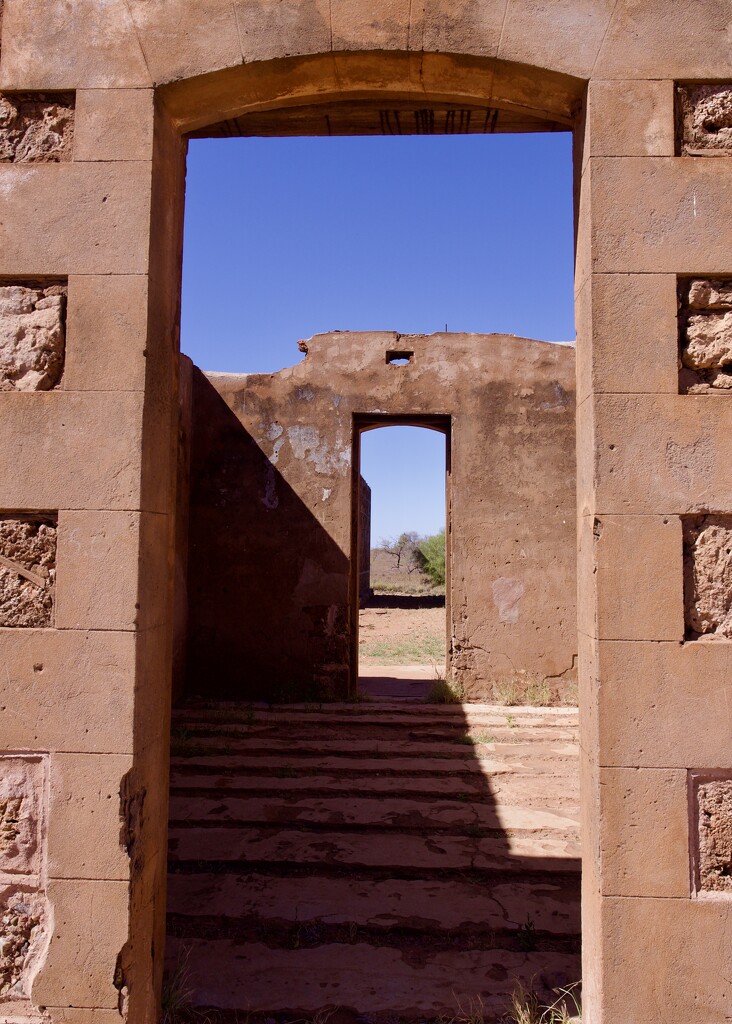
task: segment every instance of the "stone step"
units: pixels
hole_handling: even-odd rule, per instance
[[[169,814],[172,827],[176,828],[188,822],[301,824],[305,822],[330,825],[336,828],[348,825],[361,825],[380,829],[417,830],[452,829],[463,832],[466,827],[510,830],[576,832],[579,826],[579,816],[570,817],[546,806],[542,809],[521,807],[498,802],[488,793],[483,803],[469,805],[458,801],[418,802],[396,797],[368,798],[340,797],[304,798],[294,795],[275,798],[244,797],[218,794],[210,797],[171,796]],[[545,788],[545,800],[548,805],[553,794]]]
[[[240,864],[270,863],[345,865],[387,869],[401,868],[411,872],[448,870],[560,872],[576,873],[580,871],[580,849],[576,834],[556,836],[533,833],[484,838],[443,835],[368,834],[327,830],[307,831],[277,827],[265,828],[238,826],[227,828],[172,825],[169,832],[169,861],[173,867],[178,862],[236,862]]]
[[[385,756],[380,758],[324,755],[314,751],[300,752],[294,757],[290,751],[273,757],[265,752],[257,754],[231,753],[225,748],[214,754],[196,754],[194,750],[187,756],[174,755],[171,759],[172,768],[177,771],[189,764],[195,765],[198,770],[206,769],[241,776],[253,770],[281,773],[281,777],[295,777],[306,772],[369,773],[389,775],[388,773],[454,776],[462,774],[479,778],[534,772],[538,778],[545,771],[553,769],[555,774],[578,774],[578,754],[574,746],[569,753],[555,753],[550,747],[543,749],[541,756],[529,747],[521,754],[512,747],[510,753],[503,751],[501,757],[459,756],[448,758],[436,758]]]
[[[171,874],[168,885],[168,912],[187,916],[254,917],[264,920],[325,924],[351,924],[372,928],[408,928],[428,931],[461,930],[478,927],[487,930],[526,929],[528,919],[536,931],[559,935],[578,935],[580,930],[580,909],[579,892],[575,877],[530,883],[521,880],[483,884],[433,879],[384,880],[319,877],[286,877],[257,874],[201,874]]]
[[[510,995],[519,980],[533,987],[552,987],[576,981],[579,975],[578,958],[571,954],[539,952],[519,953],[496,949],[455,952],[439,952],[425,957],[424,951],[371,946],[363,943],[326,945],[296,949],[273,949],[261,943],[242,943],[225,939],[199,940],[168,938],[167,958],[170,965],[187,962],[187,982],[196,992],[197,1005],[276,1014],[311,1015],[326,1007],[351,1009],[359,1013],[388,1013],[393,1016],[434,1018],[444,1015],[454,1016],[480,1000],[484,1017],[505,1012]]]
[[[317,728],[345,728],[360,731],[381,728],[396,732],[404,729],[455,730],[471,728],[506,727],[508,720],[520,728],[536,727],[564,729],[578,728],[578,717],[576,711],[560,715],[548,713],[554,709],[490,708],[476,712],[446,715],[437,713],[403,714],[392,713],[372,714],[341,714],[312,712],[285,712],[258,710],[222,712],[176,711],[173,717],[175,725],[182,727],[194,725],[251,727],[257,725],[274,726],[291,730]]]
[[[305,720],[313,721],[344,720],[416,722],[431,719],[437,721],[485,719],[491,717],[497,721],[511,715],[518,719],[555,721],[565,719],[568,723],[577,724],[579,710],[575,707],[539,707],[473,703],[452,705],[421,704],[405,704],[401,702],[371,701],[358,703],[302,704],[270,705],[256,702],[245,704],[237,703],[191,704],[174,710],[174,719],[197,718],[222,721],[272,720],[282,722]]]
[[[291,725],[286,728],[275,722],[258,722],[246,724],[193,721],[174,725],[173,737],[207,738],[216,737],[231,739],[237,742],[273,737],[300,743],[309,743],[315,740],[393,743],[428,743],[459,744],[482,743],[497,744],[533,741],[576,742],[579,730],[574,726],[533,725],[527,722],[510,724],[505,721],[486,725],[480,723],[449,726],[419,726],[411,725],[389,726],[373,725],[358,730],[350,723],[321,724],[304,722]]]
[[[526,807],[543,807],[550,790],[552,806],[574,817],[578,812],[578,781],[576,772],[543,773],[538,779],[536,773],[505,773],[499,777],[467,779],[460,776],[384,775],[365,770],[359,778],[332,774],[299,775],[285,778],[264,774],[201,772],[196,762],[189,764],[179,761],[171,773],[171,795],[183,792],[192,797],[202,790],[208,795],[235,792],[240,795],[265,791],[275,796],[280,793],[315,792],[332,794],[345,793],[358,796],[381,793],[397,796],[426,799],[461,799],[469,806],[488,800],[496,800]]]
[[[351,758],[354,754],[365,754],[372,758],[407,756],[421,761],[442,759],[457,760],[496,755],[510,759],[529,756],[533,762],[561,757],[578,758],[577,744],[565,739],[554,740],[537,737],[510,735],[504,740],[475,743],[449,742],[422,742],[414,740],[353,739],[345,736],[335,739],[272,738],[255,735],[237,737],[217,734],[187,738],[181,743],[174,738],[174,756],[203,756],[207,753],[246,753],[251,755],[260,752],[265,755],[280,752],[293,756],[310,756],[327,753]],[[475,751],[474,756],[470,757],[465,751]]]

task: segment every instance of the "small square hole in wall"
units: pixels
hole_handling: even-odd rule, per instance
[[[732,640],[732,515],[705,514],[682,517],[685,633],[687,640],[713,639]]]
[[[723,895],[732,896],[732,774],[727,771],[689,771],[689,779],[691,862],[691,882],[692,892],[697,895]]]
[[[676,87],[676,154],[682,156],[732,156],[732,81],[700,83],[678,83]]]
[[[52,626],[56,562],[57,518],[55,513],[11,513],[0,514],[0,627],[27,627],[44,628]]]
[[[75,93],[41,93],[0,93],[0,162],[27,163],[47,163],[66,162],[71,160],[75,110]]]
[[[732,278],[691,277],[678,279],[679,371],[679,393],[684,394],[732,394]]]
[[[414,359],[414,351],[400,350],[402,351],[386,351],[386,363],[390,365],[406,365],[412,363]]]

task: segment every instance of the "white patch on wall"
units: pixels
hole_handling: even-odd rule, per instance
[[[264,431],[263,424],[262,426],[265,438],[271,441],[275,441],[283,434],[284,428],[279,423],[273,422]]]
[[[281,448],[285,442],[285,438],[281,438],[275,442],[270,460],[273,465],[277,464],[279,457],[279,453]]]
[[[294,456],[298,459],[310,462],[318,473],[328,475],[335,473],[344,476],[348,472],[350,465],[350,446],[343,445],[338,437],[333,447],[323,440],[317,428],[312,426],[295,426],[287,428],[287,434]]]
[[[322,495],[322,499],[325,503],[330,497],[332,493],[332,489],[328,488],[323,488]]]
[[[525,591],[522,581],[514,578],[500,577],[493,582],[492,587],[493,602],[498,611],[499,621],[511,624],[518,623],[520,616],[520,601]]]

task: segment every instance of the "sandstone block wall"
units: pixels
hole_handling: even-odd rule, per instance
[[[3,0],[0,87],[7,95],[76,93],[71,160],[0,163],[0,276],[4,282],[69,279],[65,368],[61,384],[47,392],[0,391],[0,509],[6,514],[59,510],[56,628],[5,628],[0,741],[11,757],[20,749],[49,758],[48,895],[56,924],[44,960],[31,980],[33,1015],[65,1024],[154,1021],[163,941],[167,749],[170,670],[172,477],[177,439],[177,335],[185,134],[246,132],[249,115],[276,135],[303,110],[320,133],[395,122],[379,115],[407,106],[406,124],[447,127],[446,109],[469,111],[486,130],[576,129],[576,266],[580,668],[583,777],[583,992],[585,1024],[724,1023],[732,1005],[728,965],[732,914],[726,893],[691,894],[689,771],[730,771],[732,657],[728,639],[684,641],[682,516],[732,515],[729,391],[691,395],[680,389],[677,290],[680,279],[721,280],[730,276],[731,185],[724,92],[731,88],[727,10],[716,0],[562,0],[553,4],[488,0],[460,4],[391,2],[364,8],[344,0],[298,4],[120,0]],[[120,844],[120,785],[129,771],[131,786],[146,790],[140,835],[146,855],[138,875]],[[715,109],[701,132],[678,133],[687,85],[705,87]],[[62,591],[93,580],[60,621]]]
[[[191,693],[199,686],[235,697],[345,695],[353,685],[355,633],[353,575],[359,576],[358,543],[352,531],[355,423],[391,416],[422,423],[432,415],[449,418],[451,464],[449,482],[451,520],[448,667],[474,699],[489,693],[494,680],[527,672],[561,685],[573,678],[576,654],[575,624],[574,349],[500,335],[401,336],[383,332],[322,334],[301,344],[307,355],[299,365],[272,375],[197,375],[193,401],[188,549],[188,677]],[[393,359],[407,351],[408,357],[402,366]]]

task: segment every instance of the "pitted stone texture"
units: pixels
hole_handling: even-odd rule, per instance
[[[732,516],[708,516],[686,517],[683,522],[684,550],[684,599],[687,636],[691,638],[707,635],[732,638]]]
[[[697,827],[699,887],[700,891],[732,893],[732,779],[712,779],[698,784],[697,795],[698,818]]]
[[[680,285],[680,392],[685,393],[706,393],[732,390],[732,279],[693,279]]]
[[[0,94],[0,161],[17,163],[34,162],[63,162],[71,159],[74,118],[74,100],[72,94],[54,95],[37,93],[33,94]]]
[[[0,555],[21,568],[29,571],[36,580],[26,578],[13,568],[0,561],[0,627],[46,627],[52,624],[56,553],[57,528],[55,522],[49,517],[6,515],[0,517]],[[44,580],[41,586],[37,580]]]
[[[65,346],[65,327],[67,286],[63,284],[46,285],[0,284],[0,390],[37,391],[50,390],[58,384],[63,370]]]
[[[48,933],[46,923],[46,900],[41,894],[15,889],[7,889],[0,900],[0,1000],[26,1000],[30,994],[30,981],[47,945]]]
[[[678,94],[679,112],[679,148],[682,155],[696,155],[708,153],[724,153],[732,155],[732,83],[679,86]]]
[[[42,814],[44,781],[42,765],[39,759],[17,757],[1,757],[0,762],[0,874],[38,875],[40,868],[40,850],[42,838]]]

